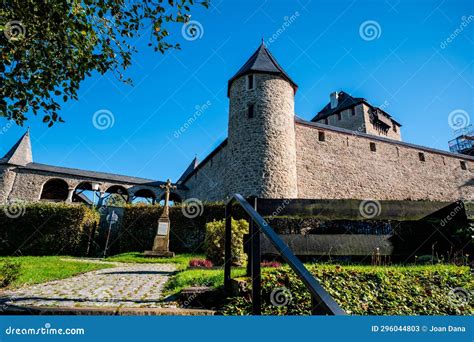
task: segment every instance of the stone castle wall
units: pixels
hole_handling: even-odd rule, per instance
[[[401,139],[401,132],[399,126],[396,133],[393,128],[393,124],[389,118],[384,118],[386,123],[391,126],[388,132],[382,132],[374,127],[374,125],[370,123],[370,113],[369,115],[370,108],[364,104],[360,104],[355,108],[359,115],[363,115],[366,123],[366,128],[363,132],[377,136],[388,138],[400,141]]]
[[[228,146],[223,146],[221,150],[213,156],[189,178],[183,184],[190,189],[186,193],[186,198],[196,198],[208,201],[222,201],[228,195],[225,190],[225,182],[228,175]]]
[[[441,201],[451,201],[461,198],[474,199],[473,162],[465,160],[467,170],[461,170],[460,161],[464,159],[410,147],[402,144],[392,143],[348,133],[343,133],[298,123],[296,127],[297,144],[298,198],[345,199],[352,198],[356,199],[419,200],[423,199]],[[324,132],[325,141],[319,141],[319,131]],[[372,152],[369,147],[371,142],[375,143],[376,151]],[[425,161],[420,161],[419,153],[423,153]]]
[[[247,91],[247,82],[246,75],[233,81],[230,90],[228,154],[228,166],[230,177],[226,177],[226,189],[228,194],[238,192],[245,196],[252,196],[272,198],[287,197],[296,197],[297,191],[296,186],[297,182],[294,119],[294,90],[288,82],[279,76],[266,74],[254,74],[255,88]],[[249,119],[247,112],[249,103],[254,105],[254,117]]]
[[[0,204],[5,203],[8,199],[8,195],[10,192],[13,186],[15,178],[15,173],[11,171],[11,168],[4,166],[0,166]]]

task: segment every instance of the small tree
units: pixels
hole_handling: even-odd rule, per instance
[[[119,80],[129,83],[132,81],[123,76],[123,71],[131,64],[132,56],[137,50],[134,44],[140,36],[148,31],[150,38],[149,45],[156,51],[163,53],[170,48],[179,48],[179,44],[168,42],[169,29],[171,23],[185,24],[189,21],[191,8],[195,3],[208,7],[208,0],[197,1],[187,0],[150,1],[102,0],[71,0],[67,1],[49,0],[11,0],[2,2],[0,9],[0,52],[2,61],[0,65],[0,80],[2,97],[0,101],[0,116],[13,120],[21,126],[26,119],[27,112],[44,113],[43,122],[51,126],[58,121],[63,121],[58,114],[60,107],[59,100],[77,99],[77,93],[81,81],[95,71],[103,74],[109,70],[113,72]],[[196,34],[191,26],[189,34]]]
[[[215,220],[206,224],[205,247],[206,257],[216,265],[222,265],[225,260],[225,220],[219,221]],[[244,220],[232,220],[232,237],[231,244],[232,264],[240,266],[246,261],[246,255],[243,250],[243,238],[245,234],[248,234],[249,228],[248,222]]]

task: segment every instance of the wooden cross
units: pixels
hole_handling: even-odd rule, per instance
[[[165,185],[160,185],[160,188],[165,189],[165,201],[163,214],[162,216],[168,217],[169,215],[169,199],[171,190],[177,189],[177,187],[173,185],[172,184],[170,179],[168,179]]]

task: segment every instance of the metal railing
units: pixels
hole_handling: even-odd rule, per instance
[[[257,211],[239,194],[235,194],[229,201],[226,206],[225,241],[224,287],[226,291],[231,291],[231,269],[232,257],[231,252],[232,206],[237,202],[250,217],[250,232],[249,230],[250,242],[249,259],[252,283],[252,289],[251,293],[252,301],[252,310],[254,315],[261,315],[261,273],[260,234],[264,234],[288,264],[302,281],[311,295],[312,301],[312,314],[317,315],[345,315],[345,312],[304,266],[302,262],[291,252],[289,248],[280,238]]]

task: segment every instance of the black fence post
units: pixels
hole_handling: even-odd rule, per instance
[[[224,272],[224,287],[225,291],[229,293],[231,290],[231,271],[232,257],[231,253],[232,253],[231,249],[232,227],[232,199],[226,204],[225,215],[225,249]]]
[[[259,226],[258,226],[251,217],[250,222],[251,248],[251,261],[250,259],[251,266],[252,288],[252,307],[254,315],[261,315],[261,259],[260,236],[260,230]],[[256,204],[256,198],[255,201]]]

